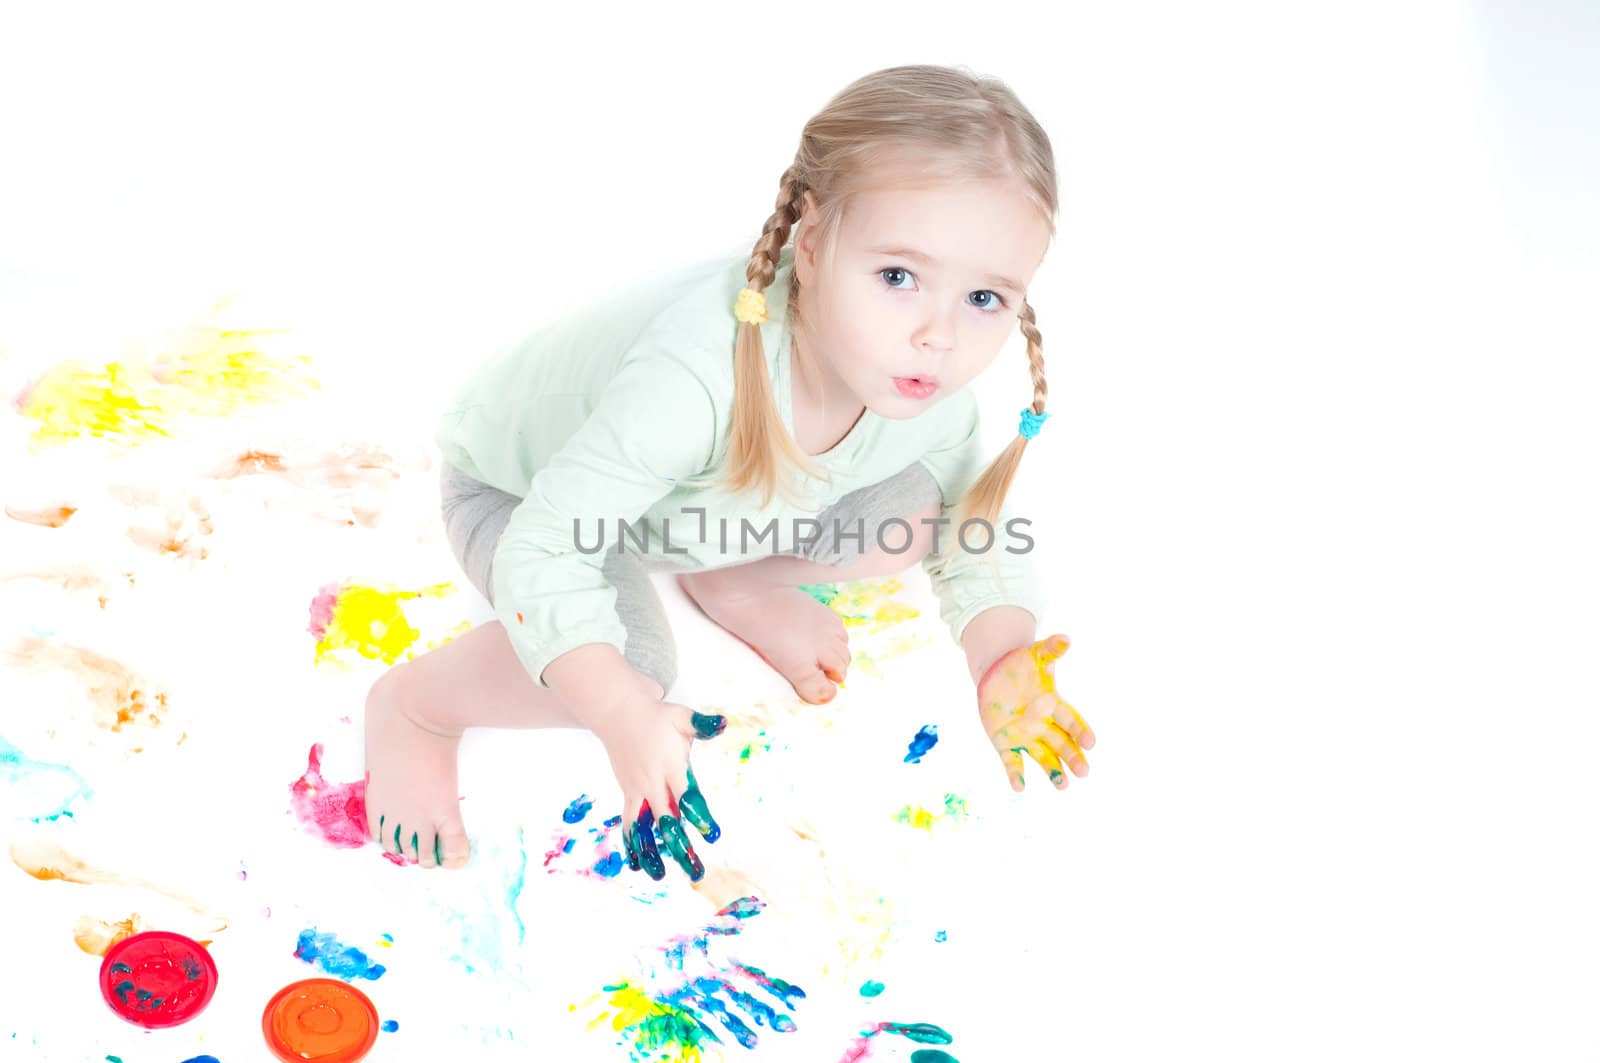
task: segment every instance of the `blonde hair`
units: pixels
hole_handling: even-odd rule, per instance
[[[773,282],[782,252],[810,194],[824,256],[830,267],[842,220],[853,197],[896,176],[921,184],[1016,179],[1054,234],[1057,199],[1053,154],[1047,134],[1013,92],[997,79],[978,76],[965,69],[930,65],[902,65],[873,72],[847,86],[804,126],[794,161],[781,177],[775,206],[755,244],[746,271],[747,287],[761,293]],[[721,473],[713,482],[735,492],[758,489],[765,505],[775,492],[790,493],[786,474],[797,470],[818,477],[823,471],[786,430],[772,392],[759,325],[741,321],[737,326],[734,354],[735,386],[729,442]],[[1019,432],[965,493],[959,504],[960,521],[976,516],[995,524],[1028,440]],[[1018,315],[1033,384],[1032,411],[1043,415],[1047,393],[1040,336],[1032,307],[1023,299]],[[799,324],[799,279],[791,270],[786,307],[787,321]]]

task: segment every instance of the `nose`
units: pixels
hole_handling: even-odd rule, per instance
[[[913,344],[919,351],[935,353],[947,352],[954,349],[957,317],[955,307],[934,307],[923,320],[913,335]]]

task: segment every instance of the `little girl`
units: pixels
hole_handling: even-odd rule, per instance
[[[978,716],[1017,791],[1026,752],[1061,786],[1087,772],[1093,732],[1055,692],[1051,664],[1069,646],[1064,635],[1034,640],[1043,599],[1013,525],[999,518],[1023,450],[1047,418],[1040,334],[1024,294],[1054,232],[1056,178],[1049,138],[1007,86],[957,69],[915,64],[882,70],[850,84],[808,123],[752,255],[669,271],[543,328],[486,366],[457,395],[438,424],[445,531],[466,576],[494,607],[497,619],[379,677],[366,701],[367,819],[385,849],[428,866],[461,867],[470,850],[458,807],[456,755],[464,728],[584,727],[601,739],[622,792],[629,867],[664,877],[663,849],[695,880],[704,873],[680,820],[715,842],[718,831],[688,764],[692,740],[717,735],[726,722],[664,700],[676,678],[675,646],[648,572],[667,569],[704,614],[755,650],[813,704],[832,699],[851,662],[844,623],[801,586],[890,575],[921,561],[975,683]],[[1015,326],[1025,335],[1034,396],[1010,445],[983,471],[976,404],[968,383],[994,360]]]

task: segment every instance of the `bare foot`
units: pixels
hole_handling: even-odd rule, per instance
[[[381,676],[367,695],[365,721],[365,743],[367,776],[366,811],[370,836],[387,851],[430,867],[458,868],[466,864],[470,848],[459,810],[457,759],[460,736],[431,726],[405,702],[406,665],[400,665]]]
[[[799,696],[808,703],[826,703],[836,695],[836,683],[843,681],[850,661],[848,638],[842,617],[796,586],[754,591],[740,586],[735,567],[678,575],[678,583],[706,616],[749,646],[790,682]]]

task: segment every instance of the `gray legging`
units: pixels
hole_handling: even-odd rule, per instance
[[[914,462],[895,476],[849,493],[818,515],[823,535],[795,555],[821,564],[838,565],[855,561],[878,540],[879,525],[890,518],[908,519],[912,513],[941,500],[938,484],[920,463]],[[521,498],[484,483],[446,462],[441,475],[442,514],[447,538],[466,577],[492,605],[492,566],[498,541]],[[617,592],[616,609],[626,631],[624,656],[632,668],[659,681],[664,692],[671,690],[677,671],[675,643],[661,603],[649,579],[646,561],[625,541],[624,550],[606,549],[601,572]],[[860,519],[864,532],[859,542],[853,534],[845,536],[842,546],[833,533],[839,528],[852,532]],[[885,543],[903,542],[903,532],[884,534]]]

